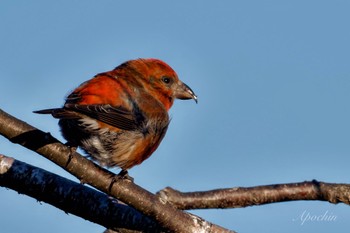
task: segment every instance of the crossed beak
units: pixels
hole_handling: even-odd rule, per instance
[[[185,100],[188,99],[193,99],[197,104],[198,102],[198,101],[197,97],[191,88],[187,85],[185,83],[179,82],[175,91],[175,93],[174,93],[176,98]]]

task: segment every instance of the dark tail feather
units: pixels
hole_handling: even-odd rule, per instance
[[[54,118],[63,119],[77,119],[81,118],[81,114],[78,113],[73,111],[67,111],[66,109],[62,108],[55,108],[51,109],[47,109],[35,111],[32,112],[39,114],[51,114]]]
[[[47,109],[35,111],[33,111],[33,113],[42,114],[53,114],[54,112],[58,112],[56,111],[60,109],[59,108],[56,108],[52,109]]]

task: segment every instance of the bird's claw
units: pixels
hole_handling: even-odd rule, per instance
[[[77,146],[72,144],[68,142],[64,144],[69,148],[70,151],[69,154],[68,159],[65,166],[66,167],[68,166],[72,159],[74,154],[76,153],[77,147]]]
[[[113,175],[109,188],[108,189],[110,193],[113,185],[113,184],[119,180],[125,180],[133,183],[134,182],[134,178],[129,175],[127,170],[122,169],[117,175]]]

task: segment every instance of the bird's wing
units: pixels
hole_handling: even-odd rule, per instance
[[[76,112],[81,113],[87,116],[112,126],[124,130],[132,130],[136,129],[139,125],[133,113],[124,109],[120,107],[116,107],[109,105],[90,105],[66,104],[64,109],[71,110]]]
[[[99,105],[101,104],[93,105],[66,104],[63,108],[49,109],[37,111],[34,113],[45,114],[52,114],[55,118],[64,119],[78,119],[82,117],[81,114],[83,114],[89,117],[100,121],[104,123],[123,130],[134,130],[140,126],[140,118],[138,119],[132,112],[128,111],[121,107],[117,107],[109,105]]]

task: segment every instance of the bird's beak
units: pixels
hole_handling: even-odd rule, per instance
[[[198,102],[198,101],[197,97],[190,87],[184,83],[180,82],[177,87],[174,94],[175,96],[175,98],[186,100],[187,99],[193,99],[197,104]]]

